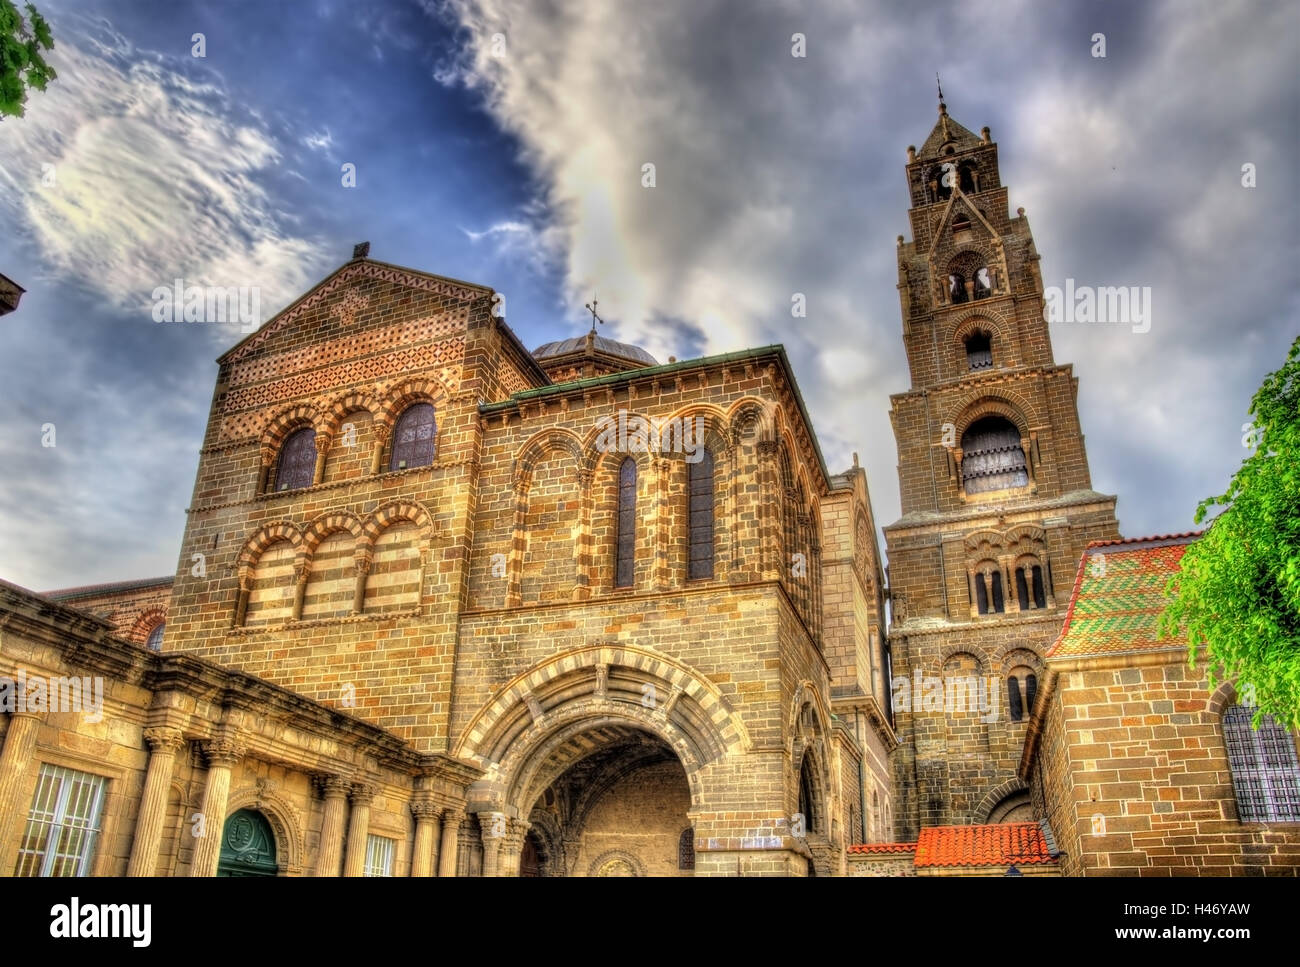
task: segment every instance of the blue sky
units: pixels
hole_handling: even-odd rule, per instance
[[[678,358],[777,342],[786,344],[832,471],[862,456],[880,523],[899,515],[888,395],[905,389],[893,239],[906,231],[905,146],[922,142],[935,120],[934,71],[942,72],[950,113],[970,129],[991,126],[1013,206],[1028,209],[1047,284],[1151,286],[1152,328],[1054,325],[1056,359],[1074,364],[1095,488],[1116,494],[1126,536],[1188,529],[1197,500],[1221,489],[1241,459],[1248,398],[1297,334],[1297,220],[1290,184],[1300,133],[1296,72],[1300,18],[1293,4],[1264,2],[927,4],[670,2],[656,5],[498,0],[350,3],[50,3],[39,4],[54,27],[58,81],[29,99],[27,117],[0,123],[0,271],[27,287],[20,311],[0,320],[0,462],[0,576],[38,590],[173,571],[219,355],[242,334],[217,325],[155,325],[149,293],[173,280],[259,287],[266,317],[350,257],[352,243],[369,239],[375,258],[493,286],[507,296],[507,320],[529,346],[579,333],[594,288],[613,336]],[[791,293],[807,295],[808,318],[790,318]],[[1241,187],[1242,164],[1256,165],[1257,188]],[[807,57],[790,56],[794,32],[807,36]],[[656,164],[656,188],[641,187],[643,163]],[[43,424],[56,424],[56,447],[41,447]],[[342,164],[356,165],[356,188],[341,185]],[[1106,58],[1090,56],[1096,32],[1106,34]],[[192,56],[193,34],[204,34],[206,57]]]

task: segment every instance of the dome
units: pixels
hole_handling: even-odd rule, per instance
[[[640,366],[656,366],[659,362],[647,352],[639,347],[609,339],[599,335],[593,336],[588,335],[547,343],[534,350],[532,354],[538,362],[575,353],[584,353],[588,351],[588,338],[592,340],[591,350],[600,353],[636,363]]]

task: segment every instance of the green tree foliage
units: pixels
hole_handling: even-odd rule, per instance
[[[1172,599],[1161,616],[1162,635],[1186,634],[1192,666],[1202,651],[1209,658],[1211,687],[1221,680],[1235,681],[1238,695],[1253,696],[1260,715],[1269,713],[1281,724],[1293,729],[1300,727],[1300,341],[1296,339],[1282,368],[1266,377],[1250,406],[1254,422],[1243,441],[1258,447],[1243,462],[1224,494],[1201,501],[1194,517],[1199,525],[1215,506],[1224,508],[1182,558],[1181,571],[1169,583]]]
[[[56,78],[56,71],[45,62],[42,52],[52,50],[54,45],[48,23],[31,3],[26,3],[27,19],[25,20],[12,0],[0,0],[0,115],[23,117],[28,87],[44,91],[49,81]]]

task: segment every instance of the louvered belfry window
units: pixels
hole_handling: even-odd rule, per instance
[[[390,467],[391,471],[430,465],[434,460],[436,433],[435,410],[430,403],[416,403],[405,410],[397,421],[394,429]]]
[[[622,461],[619,470],[616,549],[615,588],[633,587],[635,576],[635,546],[637,467],[633,457],[627,457]]]
[[[688,464],[689,554],[688,578],[693,579],[712,579],[714,572],[714,458],[708,449],[701,449],[698,453],[700,460]]]
[[[303,428],[293,432],[285,441],[280,451],[275,480],[275,491],[281,491],[298,489],[312,486],[316,459],[315,432],[313,428]]]
[[[1019,430],[1011,423],[1000,417],[990,417],[975,421],[962,436],[962,474],[966,494],[970,495],[1024,486],[1029,484],[1024,451],[1021,446]]]

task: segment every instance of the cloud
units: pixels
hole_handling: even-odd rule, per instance
[[[935,121],[933,70],[941,69],[951,114],[974,130],[992,125],[1012,206],[1028,207],[1049,286],[1068,276],[1085,285],[1150,285],[1156,314],[1152,330],[1052,327],[1057,363],[1074,363],[1096,487],[1118,493],[1125,533],[1184,529],[1199,498],[1219,488],[1243,456],[1237,438],[1249,397],[1263,373],[1279,365],[1294,331],[1296,297],[1282,293],[1297,261],[1297,233],[1281,186],[1296,148],[1296,128],[1276,123],[1295,112],[1296,12],[1288,5],[1208,8],[1192,19],[1173,1],[1137,9],[1019,3],[997,7],[996,24],[1016,23],[1014,33],[993,29],[987,5],[748,5],[726,2],[629,6],[516,0],[450,0],[463,41],[460,61],[439,67],[445,83],[465,83],[517,143],[560,251],[569,302],[596,288],[617,338],[642,344],[660,358],[680,354],[683,340],[708,353],[785,342],[833,470],[861,450],[882,522],[899,514],[889,394],[907,389],[893,254],[893,236],[908,231],[903,148],[921,142]],[[1245,160],[1278,178],[1273,191],[1242,189],[1238,171]],[[1094,31],[1108,32],[1108,58],[1089,55]],[[790,316],[792,294],[805,294],[807,319]],[[791,56],[792,34],[804,34],[807,57]],[[1242,65],[1225,85],[1215,64]],[[504,57],[487,41],[498,32],[507,39]],[[644,165],[654,164],[655,188],[643,186]]]
[[[103,28],[90,38],[64,31],[56,48],[59,77],[21,124],[7,125],[0,147],[0,176],[7,218],[29,236],[45,259],[47,275],[93,288],[119,308],[148,314],[152,289],[179,277],[194,285],[259,286],[267,312],[288,303],[310,282],[313,243],[286,230],[262,179],[281,162],[281,150],[264,124],[234,104],[215,76],[200,77],[189,63],[133,49],[126,39]],[[42,184],[42,174],[52,174],[52,183]]]

